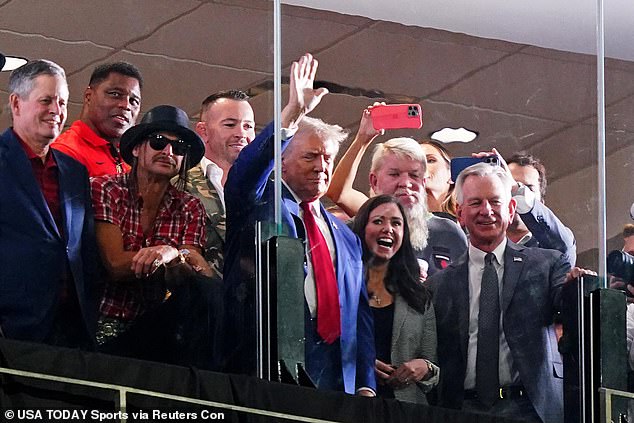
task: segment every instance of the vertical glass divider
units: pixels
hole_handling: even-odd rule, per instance
[[[281,58],[282,54],[281,45],[281,0],[274,0],[273,17],[274,22],[273,26],[274,62],[273,76],[274,110],[274,188],[275,229],[278,236],[282,233],[281,222],[281,181],[282,177],[281,166],[281,85]]]
[[[598,251],[599,255],[598,260],[598,273],[602,287],[607,288],[607,284],[606,239],[606,190],[605,123],[605,48],[604,13],[603,0],[597,0],[597,108],[597,155],[598,159],[597,163],[598,185]]]

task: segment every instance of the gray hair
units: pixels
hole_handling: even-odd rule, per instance
[[[464,169],[459,175],[456,182],[454,192],[456,196],[457,204],[461,205],[463,201],[463,186],[466,179],[470,176],[486,177],[487,176],[495,176],[499,178],[506,190],[509,199],[511,195],[511,189],[515,182],[506,170],[500,166],[487,163],[478,163]]]
[[[385,156],[391,153],[400,158],[406,157],[416,161],[420,161],[424,172],[426,171],[426,156],[424,151],[420,144],[412,138],[401,137],[391,139],[383,143],[377,144],[373,153],[370,171],[375,172],[382,166]]]
[[[32,90],[34,85],[34,80],[41,75],[58,76],[66,81],[66,77],[64,69],[52,61],[41,59],[28,62],[28,63],[12,71],[9,78],[9,84],[8,86],[9,94],[16,94],[18,97],[23,98],[28,97]]]
[[[338,125],[326,123],[320,119],[304,116],[298,126],[297,135],[301,133],[315,134],[324,140],[327,140],[334,143],[338,152],[340,144],[347,138],[348,132]],[[285,151],[289,151],[295,143],[291,142]]]

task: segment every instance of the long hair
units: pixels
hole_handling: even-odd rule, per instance
[[[186,154],[183,157],[178,174],[170,182],[180,191],[185,191],[189,180],[190,157],[190,149],[188,145]],[[138,164],[138,160],[136,156],[132,156],[132,160],[130,174],[128,181],[128,187],[132,195],[132,198],[136,198],[138,191],[138,182],[137,178]],[[148,141],[143,141],[140,143],[147,142]]]
[[[441,207],[442,207],[442,211],[451,214],[452,216],[456,216],[456,202],[455,197],[453,194],[455,186],[454,183],[450,183],[446,196],[442,202]],[[448,149],[441,143],[430,139],[426,139],[419,142],[422,145],[428,145],[432,147],[437,150],[443,160],[446,164],[449,169],[452,157]]]
[[[354,219],[353,230],[361,239],[363,254],[363,261],[366,273],[374,258],[365,241],[365,230],[369,220],[370,213],[380,205],[391,203],[397,206],[403,217],[403,235],[401,247],[389,261],[384,282],[387,290],[393,295],[397,293],[403,297],[409,306],[423,314],[431,302],[431,293],[420,281],[420,268],[410,240],[410,233],[405,212],[402,206],[395,197],[388,195],[378,195],[365,202],[358,212]]]

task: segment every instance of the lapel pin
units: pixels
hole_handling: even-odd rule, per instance
[[[520,257],[513,257],[513,261],[516,262],[521,262],[524,260]]]

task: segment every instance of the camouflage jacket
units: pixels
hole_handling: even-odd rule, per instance
[[[206,223],[207,241],[205,251],[205,257],[213,269],[222,277],[223,264],[224,264],[223,254],[225,241],[226,223],[226,212],[218,194],[214,186],[204,175],[200,163],[191,169],[188,174],[188,182],[186,190],[193,195],[200,199],[205,208],[207,217]]]

